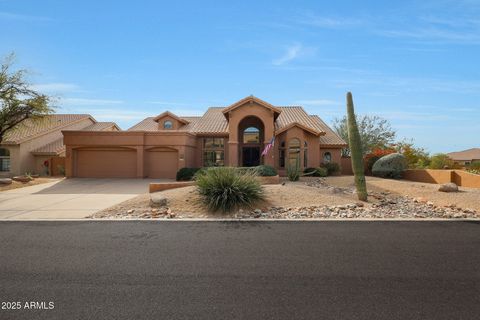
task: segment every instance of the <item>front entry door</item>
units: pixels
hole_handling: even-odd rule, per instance
[[[258,166],[260,163],[260,148],[258,147],[243,147],[242,153],[243,157],[242,161],[242,165],[246,167]]]

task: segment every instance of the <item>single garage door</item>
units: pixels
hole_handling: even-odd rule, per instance
[[[178,155],[177,151],[167,149],[163,149],[157,150],[154,149],[146,152],[145,157],[146,155],[146,172],[148,178],[162,178],[175,179],[178,168]]]
[[[76,153],[75,169],[74,173],[76,177],[99,178],[136,178],[136,150],[120,149],[86,149],[84,150],[77,150]]]

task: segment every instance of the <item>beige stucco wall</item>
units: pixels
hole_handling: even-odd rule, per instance
[[[30,152],[40,147],[63,137],[61,130],[78,130],[86,127],[94,123],[91,119],[87,118],[57,130],[40,135],[34,138],[21,143],[21,144],[14,146],[1,146],[10,149],[11,165],[11,171],[8,173],[3,173],[2,176],[9,176],[20,175],[28,172],[32,173],[43,174],[43,170],[38,164],[41,160],[35,160],[39,156],[35,156]],[[45,156],[41,158],[45,160]]]
[[[480,175],[470,173],[465,171],[459,170],[452,170],[430,169],[417,169],[415,170],[407,170],[404,174],[404,179],[419,182],[441,184],[446,183],[453,182],[460,186],[474,188],[480,188]]]

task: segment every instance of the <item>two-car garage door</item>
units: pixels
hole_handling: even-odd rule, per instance
[[[74,176],[78,177],[99,178],[135,178],[137,175],[137,159],[136,150],[120,148],[98,148],[94,149],[82,149],[76,150],[74,165]],[[144,165],[144,172],[147,177],[152,178],[169,178],[174,179],[178,168],[178,154],[176,150],[162,148],[158,148],[145,152]]]
[[[122,149],[106,148],[104,149],[81,149],[76,151],[76,155],[74,163],[74,175],[77,177],[92,178],[132,178],[136,177],[136,151],[132,149]]]

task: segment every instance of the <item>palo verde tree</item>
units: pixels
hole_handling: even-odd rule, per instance
[[[6,57],[2,63],[0,71],[0,144],[8,132],[28,119],[36,120],[45,116],[53,112],[53,108],[50,105],[50,97],[40,93],[32,89],[30,84],[26,80],[26,70],[12,70],[14,58],[14,53]]]
[[[362,143],[361,138],[357,124],[355,115],[354,111],[353,98],[351,92],[347,92],[347,108],[348,130],[348,138],[351,154],[352,166],[357,193],[359,200],[363,201],[367,201],[367,193],[366,182],[364,173],[364,169],[362,149]]]

